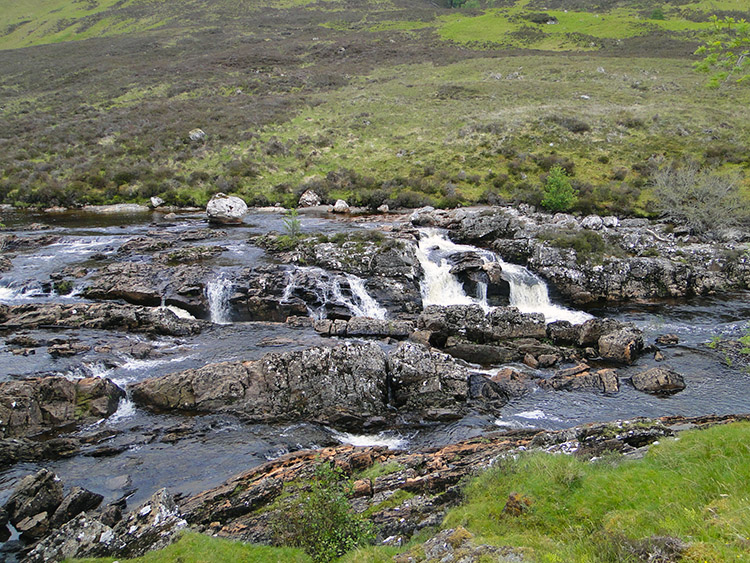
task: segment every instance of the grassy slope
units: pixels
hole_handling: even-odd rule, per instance
[[[541,177],[552,164],[561,163],[573,172],[582,196],[579,212],[649,213],[649,174],[674,159],[691,158],[727,171],[739,168],[747,182],[750,90],[708,91],[691,69],[692,55],[709,12],[742,13],[742,0],[679,2],[610,2],[608,9],[588,13],[579,0],[497,2],[488,11],[439,9],[424,0],[230,1],[91,0],[71,3],[58,0],[34,0],[0,13],[0,106],[0,203],[39,206],[145,200],[156,194],[176,205],[203,204],[217,190],[240,194],[253,204],[292,203],[306,187],[363,204],[443,205],[500,200],[539,202]],[[189,143],[186,133],[199,126],[209,134],[205,143]],[[558,18],[557,25],[536,24],[527,16],[542,13]],[[664,13],[664,20],[650,17],[657,7]]]
[[[636,560],[634,553],[648,544],[650,538],[670,536],[688,544],[682,560],[707,563],[750,560],[750,423],[739,423],[684,433],[652,446],[644,459],[627,460],[620,456],[606,456],[595,462],[583,462],[571,456],[538,453],[503,462],[471,481],[467,486],[465,503],[450,512],[443,524],[443,528],[464,526],[475,535],[475,543],[522,546],[532,561],[549,562],[616,562]],[[178,545],[137,560],[144,563],[222,561],[302,561],[298,552],[237,544],[188,534]],[[349,563],[372,563],[391,560],[396,549],[377,547],[357,551],[340,559]],[[511,493],[519,493],[531,500],[529,510],[517,517],[505,515],[502,508]],[[402,550],[419,554],[419,549],[413,543]],[[113,559],[96,560],[109,563]]]

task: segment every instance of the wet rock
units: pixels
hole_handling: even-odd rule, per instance
[[[679,337],[675,334],[670,333],[662,335],[656,338],[656,343],[662,345],[675,345],[679,343]]]
[[[163,205],[165,202],[163,199],[157,196],[152,196],[150,199],[150,207],[154,209],[155,209]]]
[[[305,350],[280,354],[267,354],[260,361],[215,364],[138,383],[131,387],[133,398],[136,402],[155,408],[210,412],[232,412],[254,421],[311,420],[344,427],[360,427],[368,418],[385,414],[386,380],[386,361],[384,352],[375,343],[310,348]]]
[[[51,518],[50,523],[51,528],[58,528],[78,515],[83,512],[96,509],[102,502],[103,496],[80,487],[73,487],[54,512]]]
[[[298,207],[312,207],[321,205],[322,201],[320,197],[317,193],[312,190],[308,189],[301,195],[298,201]]]
[[[180,318],[171,311],[164,308],[155,308],[109,303],[78,303],[74,304],[42,303],[32,303],[23,305],[9,306],[0,305],[0,329],[15,330],[46,328],[57,328],[61,329],[82,328],[106,330],[123,330],[156,334],[180,336],[199,333],[203,325],[198,321]]]
[[[619,392],[619,380],[615,371],[611,369],[603,369],[593,373],[588,370],[588,365],[583,372],[580,365],[575,368],[556,373],[553,377],[539,382],[540,387],[550,388],[556,390],[576,391],[597,390],[607,394]]]
[[[560,320],[548,324],[546,329],[548,338],[556,344],[561,344],[566,345],[578,343],[581,330],[581,325],[573,325],[568,321]]]
[[[150,210],[147,206],[136,204],[113,204],[111,205],[91,205],[83,207],[83,211],[90,213],[103,214],[109,215],[112,214],[136,214],[149,212]]]
[[[33,440],[26,438],[9,438],[0,440],[0,470],[19,462],[38,462],[43,460],[70,457],[79,451],[80,444],[78,440],[73,438],[57,438],[41,441]]]
[[[49,344],[47,351],[51,357],[69,357],[89,351],[91,346],[71,340],[61,343]]]
[[[632,364],[636,359],[638,355],[643,348],[643,340],[641,331],[633,328],[623,328],[611,333],[601,336],[598,341],[599,354],[603,359],[626,364]]]
[[[631,380],[635,388],[641,391],[658,395],[667,395],[676,393],[686,388],[683,376],[678,373],[666,367],[656,367],[632,376]]]
[[[494,365],[517,361],[522,355],[519,349],[513,346],[498,343],[488,344],[477,344],[460,337],[449,336],[442,347],[442,350],[454,357],[470,362],[482,365]],[[425,343],[429,344],[432,333],[426,332],[427,338]]]
[[[0,248],[5,253],[9,252],[33,250],[45,246],[57,243],[62,238],[58,235],[53,235],[49,234],[43,235],[21,236],[8,233],[0,234]]]
[[[25,476],[16,487],[3,507],[8,516],[8,520],[27,538],[36,539],[43,536],[49,529],[50,517],[63,501],[63,484],[54,473],[42,468],[37,474]]]
[[[248,208],[245,202],[240,198],[235,196],[231,196],[221,193],[216,193],[207,204],[206,212],[209,223],[213,223],[229,225],[242,223],[244,216],[248,213]]]
[[[586,321],[579,327],[578,346],[584,347],[598,344],[601,337],[623,328],[623,324],[614,319],[604,319],[594,318]]]
[[[72,381],[62,377],[48,377],[27,380],[0,382],[0,438],[29,436],[43,431],[81,422],[87,420],[109,416],[116,410],[120,398],[124,396],[124,391],[115,385],[111,380],[94,378]]]
[[[117,262],[106,266],[95,274],[84,290],[84,296],[90,299],[115,300],[123,300],[131,304],[155,307],[163,304],[181,307],[198,316],[205,316],[209,307],[205,295],[205,286],[208,280],[213,274],[209,267],[194,265],[180,265],[168,268],[160,264],[147,264],[136,262]]]
[[[542,378],[539,376],[523,373],[509,368],[503,368],[490,378],[494,383],[500,387],[507,396],[512,397],[520,397],[529,393]]]

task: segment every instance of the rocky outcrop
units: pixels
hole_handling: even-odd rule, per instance
[[[132,558],[141,556],[147,552],[165,547],[175,541],[186,525],[172,496],[163,488],[133,511],[124,519],[112,526],[104,523],[101,518],[87,512],[73,519],[41,541],[30,551],[24,560],[29,563],[43,563],[71,558],[104,557]]]
[[[137,402],[154,408],[206,412],[232,412],[252,421],[265,422],[302,419],[320,422],[346,428],[361,428],[369,419],[386,415],[386,356],[376,344],[347,344],[334,347],[320,347],[282,354],[267,354],[260,361],[216,364],[138,383],[131,387],[133,399]]]
[[[475,409],[494,411],[507,402],[508,396],[498,387],[482,375],[473,373],[447,355],[411,342],[404,342],[387,354],[375,343],[358,344],[352,343],[331,347],[315,347],[300,351],[266,355],[258,361],[215,364],[137,383],[131,387],[133,400],[150,408],[203,412],[227,412],[255,422],[272,422],[294,420],[314,421],[349,430],[357,430],[389,424],[396,425],[411,421],[456,419]]]
[[[320,197],[317,193],[309,189],[302,193],[298,201],[298,207],[312,207],[321,205],[322,201]]]
[[[632,376],[631,380],[635,388],[641,391],[658,395],[666,395],[673,394],[685,389],[686,385],[682,376],[678,373],[666,367],[655,367]]]
[[[153,307],[163,304],[177,306],[187,310],[196,316],[206,316],[208,308],[205,292],[206,280],[213,275],[210,268],[201,266],[187,265],[168,267],[158,264],[134,262],[116,262],[105,267],[94,274],[84,290],[84,296],[90,299],[113,300],[123,300],[132,304]]]
[[[105,330],[122,330],[155,334],[179,336],[198,333],[202,328],[202,322],[180,318],[167,308],[156,308],[108,303],[84,303],[68,304],[46,303],[31,303],[29,304],[10,306],[0,305],[0,330],[16,330],[41,328],[72,329],[81,328]]]
[[[24,536],[28,539],[37,539],[48,533],[51,517],[63,500],[63,485],[58,477],[44,468],[38,473],[24,477],[15,488],[12,494],[3,507],[8,517],[8,521]]]
[[[603,369],[593,372],[587,364],[579,364],[577,366],[556,372],[551,378],[538,381],[538,385],[543,388],[558,390],[575,391],[581,391],[596,390],[609,394],[618,392],[620,387],[618,378],[614,369]]]
[[[627,327],[602,335],[598,340],[598,346],[599,354],[603,359],[626,364],[631,364],[636,360],[637,356],[643,349],[643,340],[641,331],[631,327]]]
[[[79,452],[80,444],[76,438],[57,438],[40,441],[27,438],[8,438],[0,439],[0,470],[20,462],[38,462],[43,460],[69,457]]]
[[[245,215],[247,214],[248,208],[245,202],[240,198],[235,196],[231,196],[221,193],[216,193],[207,204],[206,212],[209,223],[224,224],[224,225],[241,224]]]
[[[83,422],[87,420],[106,418],[117,410],[120,399],[125,396],[125,392],[108,379],[88,378],[72,381],[64,377],[46,377],[36,379],[0,382],[0,438],[12,438],[30,436],[45,431]]]

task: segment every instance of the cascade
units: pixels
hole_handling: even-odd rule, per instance
[[[287,285],[282,295],[281,302],[288,301],[294,295],[298,296],[306,302],[310,316],[317,319],[321,319],[327,317],[327,306],[334,305],[342,307],[348,310],[351,316],[368,317],[378,319],[385,319],[387,314],[386,309],[379,305],[375,299],[366,292],[364,280],[352,274],[336,275],[316,267],[299,267],[289,272]]]
[[[211,322],[218,324],[229,324],[231,321],[231,313],[229,305],[229,300],[232,290],[232,284],[226,273],[221,273],[214,279],[208,282],[205,289],[206,295],[208,302]]]
[[[421,229],[417,255],[424,272],[424,277],[421,283],[421,290],[424,307],[434,304],[442,305],[477,304],[486,310],[490,308],[487,299],[487,285],[477,284],[477,296],[466,296],[462,283],[450,272],[451,266],[448,259],[452,254],[470,252],[477,254],[486,264],[497,263],[501,266],[501,277],[508,282],[510,289],[510,305],[516,307],[523,313],[543,313],[547,323],[565,319],[575,325],[593,317],[584,312],[571,310],[552,303],[549,298],[547,286],[544,281],[523,266],[505,262],[492,252],[469,245],[456,244],[449,240],[445,234],[435,229]]]

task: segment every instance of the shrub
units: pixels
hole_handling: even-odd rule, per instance
[[[345,477],[339,468],[332,468],[326,462],[317,467],[309,492],[299,502],[290,506],[279,515],[273,523],[274,535],[278,543],[303,548],[316,562],[326,562],[331,561],[353,549],[371,542],[374,538],[373,525],[362,516],[352,512],[348,499],[352,489],[351,481]]]
[[[547,177],[544,188],[544,195],[541,204],[544,208],[554,212],[560,211],[564,212],[570,210],[577,201],[578,192],[573,188],[567,175],[564,169],[559,165],[553,167]]]
[[[737,175],[721,175],[710,169],[700,169],[696,163],[689,163],[681,168],[671,167],[663,169],[654,174],[652,181],[656,210],[666,220],[687,226],[693,233],[711,235],[722,229],[735,226],[747,220],[750,214],[747,203],[741,197],[739,188],[742,179]]]

